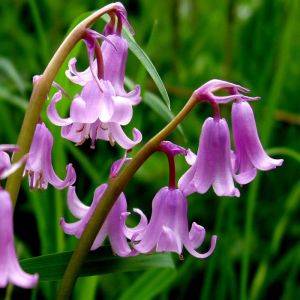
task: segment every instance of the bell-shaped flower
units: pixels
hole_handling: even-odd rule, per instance
[[[95,250],[101,246],[106,237],[109,239],[113,252],[120,256],[126,256],[138,254],[130,248],[127,242],[127,238],[131,238],[134,232],[139,232],[145,227],[147,220],[143,213],[138,209],[134,209],[134,211],[141,215],[141,222],[134,228],[127,228],[125,221],[128,214],[127,209],[127,202],[124,193],[121,193],[113,206],[92,245],[91,250]],[[68,207],[74,216],[80,219],[79,221],[72,223],[67,223],[62,217],[61,222],[61,226],[66,234],[74,235],[78,238],[80,238],[95,209],[100,201],[104,193],[107,188],[107,184],[101,184],[95,191],[92,203],[90,207],[82,203],[78,198],[75,191],[75,187],[69,187],[67,198]]]
[[[28,174],[29,180],[29,185],[31,189],[36,188],[42,189],[46,189],[49,183],[58,189],[62,189],[73,184],[76,180],[76,174],[74,169],[70,163],[66,169],[67,174],[64,180],[61,180],[56,174],[53,168],[52,163],[52,156],[53,138],[51,132],[47,128],[44,123],[40,124],[37,124],[32,143],[30,149],[24,172],[24,175]]]
[[[218,196],[235,196],[239,197],[240,194],[238,189],[234,185],[231,158],[230,133],[226,120],[222,119],[208,118],[203,125],[202,132],[200,137],[199,146],[196,159],[191,155],[187,157],[194,162],[188,170],[179,180],[179,188],[187,195],[196,192],[201,194],[206,193],[211,185]]]
[[[13,210],[11,201],[9,193],[4,190],[0,188],[0,288],[4,288],[10,283],[23,288],[33,288],[37,284],[38,280],[38,274],[31,275],[23,271],[18,261],[14,245],[13,230]]]
[[[235,102],[232,107],[232,122],[235,150],[235,164],[234,162],[235,180],[241,184],[247,184],[255,178],[257,173],[257,169],[262,170],[270,170],[282,165],[284,159],[271,159],[266,153],[263,148],[259,138],[253,111],[248,102]]]
[[[59,117],[56,111],[53,109],[56,103],[61,100],[61,93],[60,91],[55,94],[51,103],[48,108],[48,115],[51,122],[59,126],[62,126],[62,130],[61,133],[64,138],[74,142],[78,145],[80,145],[85,142],[86,139],[91,139],[91,148],[94,148],[97,140],[102,140],[109,141],[111,145],[118,144],[125,150],[132,149],[136,145],[142,141],[142,136],[141,132],[137,129],[133,127],[133,139],[128,138],[123,130],[121,125],[115,122],[104,123],[97,120],[93,123],[86,123],[74,122],[69,118],[64,119]]]
[[[149,223],[145,229],[139,232],[134,233],[132,237],[133,246],[135,250],[141,253],[149,253],[154,251],[159,252],[174,252],[181,255],[184,246],[190,254],[198,258],[205,258],[209,256],[213,253],[216,243],[217,238],[214,234],[211,239],[210,248],[206,253],[200,253],[195,250],[201,246],[205,238],[206,233],[204,228],[196,223],[193,223],[190,232],[188,227],[187,208],[187,201],[186,197],[182,191],[178,189],[171,189],[167,187],[163,187],[155,196],[152,203],[152,215]]]
[[[72,82],[83,86],[81,93],[75,96],[71,104],[69,118],[61,118],[58,113],[56,107],[56,103],[60,101],[62,96],[61,91],[57,92],[54,96],[48,108],[48,116],[52,123],[62,127],[62,136],[78,143],[82,143],[88,137],[118,142],[125,149],[130,149],[142,140],[141,132],[134,128],[134,141],[129,140],[122,130],[121,126],[126,125],[131,121],[133,114],[133,110],[132,106],[137,104],[141,101],[140,92],[140,87],[136,86],[134,90],[130,92],[126,92],[124,88],[125,70],[128,53],[128,43],[124,38],[115,34],[106,37],[103,42],[101,48],[102,56],[92,61],[88,69],[82,72],[78,72],[76,68],[76,58],[72,59],[69,64],[69,69],[66,74]],[[96,38],[98,37],[94,31],[89,30],[87,34],[89,38],[87,44],[89,57],[93,56],[96,48],[93,43],[97,43]],[[97,76],[100,67],[98,61],[103,59],[103,71],[101,71],[101,77]],[[93,129],[95,126],[100,133],[95,135]],[[123,136],[129,144],[122,142]],[[83,129],[76,134],[78,127]],[[107,133],[101,132],[108,129]],[[92,145],[96,144],[92,139]]]
[[[69,68],[66,72],[66,75],[72,82],[84,86],[80,97],[87,101],[84,102],[88,103],[93,101],[96,102],[100,102],[99,106],[103,109],[110,110],[110,106],[118,110],[119,102],[124,103],[123,105],[132,105],[139,104],[141,100],[140,91],[140,87],[138,84],[134,90],[128,93],[124,90],[124,85],[126,65],[128,54],[128,42],[123,37],[113,34],[106,37],[101,46],[101,50],[103,62],[103,78],[98,78],[98,68],[97,59],[95,59],[85,71],[81,72],[77,71],[76,64],[76,58],[72,58],[69,63]],[[88,33],[95,35],[93,31],[89,30]],[[101,94],[106,92],[105,97]],[[90,54],[94,57],[94,52]],[[76,101],[73,106],[77,106]],[[118,99],[119,96],[122,99]],[[107,120],[101,120],[105,122]],[[101,102],[101,97],[103,98]]]

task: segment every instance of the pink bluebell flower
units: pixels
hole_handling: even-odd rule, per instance
[[[24,272],[21,268],[19,264],[14,246],[13,229],[13,211],[12,204],[9,193],[0,187],[0,289],[5,287],[10,283],[25,288],[32,288],[37,284],[38,278],[38,274],[31,275]],[[10,175],[26,161],[26,156],[21,159],[15,164],[11,164],[9,155],[4,151],[9,151],[13,152],[18,150],[18,146],[14,145],[0,145],[0,179],[4,179]]]
[[[11,201],[9,193],[4,190],[0,188],[0,288],[4,288],[10,283],[23,288],[33,288],[37,284],[38,280],[38,274],[31,275],[23,271],[19,264],[16,253],[14,245],[13,234],[13,210]]]
[[[62,136],[79,144],[83,143],[88,138],[92,138],[92,148],[96,140],[101,139],[119,143],[124,149],[130,149],[142,140],[142,134],[135,128],[133,141],[127,137],[121,127],[126,125],[131,121],[133,114],[133,105],[139,104],[141,100],[140,91],[138,84],[133,91],[127,92],[124,87],[125,71],[128,52],[128,43],[120,34],[116,33],[109,34],[108,36],[103,36],[92,30],[87,30],[85,37],[85,42],[87,46],[90,64],[89,68],[82,72],[78,72],[76,68],[76,58],[71,59],[69,63],[69,68],[66,72],[67,77],[74,83],[82,86],[82,90],[80,94],[75,96],[71,104],[69,118],[61,118],[56,109],[56,103],[60,101],[62,95],[60,91],[55,94],[48,108],[48,118],[55,124],[62,127]],[[98,44],[97,38],[103,38],[101,48]],[[120,20],[124,22],[124,13],[120,13]],[[77,129],[82,127],[82,131]],[[96,56],[95,60],[92,58]]]
[[[187,195],[197,192],[202,194],[207,192],[211,185],[218,196],[239,196],[240,194],[238,189],[234,185],[231,158],[230,135],[228,126],[225,119],[208,118],[203,125],[199,143],[199,146],[196,158],[189,154],[189,158],[193,163],[186,173],[179,179],[179,188]]]
[[[135,255],[138,253],[131,249],[127,242],[127,238],[131,239],[134,233],[142,231],[148,221],[140,209],[135,209],[133,210],[141,216],[141,221],[135,228],[128,228],[124,222],[129,214],[127,211],[127,202],[124,193],[121,193],[109,213],[104,223],[94,241],[91,250],[97,250],[102,244],[106,237],[109,239],[113,252],[122,257]],[[88,206],[82,203],[78,198],[75,191],[75,187],[69,187],[67,198],[68,207],[74,216],[81,219],[73,223],[68,223],[62,218],[60,223],[63,230],[66,234],[74,235],[78,238],[80,238],[85,228],[108,186],[107,184],[101,184],[95,191],[91,206]],[[117,175],[121,167],[127,160],[126,158],[116,162],[112,165],[110,177],[113,178]]]
[[[270,170],[282,165],[283,161],[282,159],[273,159],[268,156],[264,150],[260,141],[256,125],[253,111],[249,103],[242,101],[243,102],[238,101],[232,105],[232,120],[234,140],[235,150],[235,158],[234,162],[235,180],[241,184],[247,184],[255,178],[257,173],[257,169],[262,170]]]
[[[167,187],[163,187],[155,196],[152,203],[152,215],[149,223],[145,229],[139,232],[133,233],[132,240],[134,249],[140,253],[150,253],[154,251],[159,252],[174,252],[181,255],[184,246],[190,254],[198,258],[205,258],[209,256],[213,253],[216,243],[217,238],[214,234],[211,239],[210,248],[207,252],[203,253],[196,252],[196,249],[201,246],[205,238],[205,228],[193,222],[190,232],[188,227],[187,208],[187,198],[181,190]]]
[[[70,163],[66,169],[67,174],[64,180],[61,180],[56,174],[53,168],[52,163],[52,158],[53,138],[51,132],[47,128],[44,123],[40,124],[37,124],[32,143],[30,149],[24,172],[24,175],[28,175],[29,179],[29,185],[31,189],[35,188],[42,189],[46,189],[49,183],[58,189],[62,189],[73,184],[76,180],[76,174],[74,169]]]
[[[105,123],[100,121],[99,119],[92,123],[77,122],[73,122],[70,117],[64,119],[59,116],[55,108],[55,104],[61,100],[62,96],[61,92],[59,90],[53,97],[52,101],[48,107],[48,116],[52,123],[59,126],[62,126],[62,130],[61,133],[63,137],[74,142],[78,145],[80,145],[85,142],[86,139],[91,139],[91,148],[94,148],[97,140],[102,140],[109,141],[113,145],[116,143],[120,145],[123,149],[130,149],[142,141],[142,134],[138,129],[134,128],[132,132],[133,132],[133,139],[128,138],[124,131],[119,123],[115,122],[109,122]]]

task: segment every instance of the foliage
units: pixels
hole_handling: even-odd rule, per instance
[[[300,288],[298,283],[300,267],[299,252],[300,223],[297,215],[300,209],[299,156],[299,132],[300,116],[298,100],[299,85],[300,41],[297,37],[300,19],[300,8],[297,0],[271,0],[259,1],[235,0],[207,1],[178,0],[160,1],[124,1],[131,23],[136,31],[135,39],[151,60],[166,86],[169,95],[172,112],[161,114],[166,107],[160,96],[168,103],[167,97],[162,87],[157,88],[152,79],[155,74],[148,74],[134,55],[130,56],[128,66],[128,81],[141,83],[145,100],[135,111],[133,126],[142,130],[145,142],[163,126],[171,115],[179,111],[194,89],[210,79],[217,78],[236,82],[251,88],[254,94],[262,96],[262,100],[254,105],[260,133],[266,145],[275,156],[286,158],[283,167],[259,176],[251,186],[243,188],[239,199],[226,198],[220,199],[212,193],[204,196],[194,195],[189,198],[190,220],[203,224],[210,234],[217,234],[219,238],[215,253],[212,257],[200,261],[187,254],[182,262],[175,256],[176,269],[155,269],[125,273],[115,273],[83,278],[78,281],[73,299],[93,299],[97,296],[107,299],[239,299],[246,294],[248,299],[297,299],[300,295]],[[0,2],[1,25],[0,36],[0,133],[1,143],[15,143],[30,93],[32,76],[41,73],[76,17],[109,3],[105,1],[14,0]],[[67,193],[50,188],[46,191],[30,193],[24,183],[15,215],[15,228],[21,257],[28,257],[73,250],[76,244],[75,238],[63,235],[59,225],[59,218],[68,214],[65,201]],[[121,150],[99,142],[95,150],[90,150],[88,144],[74,149],[70,142],[56,139],[54,149],[55,168],[61,176],[65,173],[64,166],[70,161],[75,165],[78,176],[77,189],[81,199],[90,200],[95,187],[106,180],[111,162],[121,155]],[[125,191],[130,208],[139,207],[149,214],[152,198],[158,189],[167,183],[166,162],[160,154],[155,154],[139,171]],[[190,115],[182,124],[181,130],[174,132],[172,139],[184,146],[188,142],[192,149],[196,151],[201,125],[211,109],[204,105]],[[7,298],[11,294],[13,299],[28,297],[35,299],[54,299],[57,282],[42,282],[35,292],[7,289]],[[67,79],[63,78],[64,70],[61,71],[56,80],[75,95]],[[178,174],[186,170],[182,159],[178,158]],[[80,44],[69,57],[85,51]],[[48,124],[54,135],[60,136],[59,129]],[[225,107],[221,114],[229,116],[230,112]],[[82,56],[80,62],[83,68],[87,65]]]

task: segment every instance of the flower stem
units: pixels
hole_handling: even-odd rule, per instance
[[[117,198],[140,167],[158,148],[160,142],[164,140],[188,114],[199,101],[198,97],[191,96],[187,103],[171,122],[142,147],[131,161],[126,166],[123,171],[112,181],[110,181],[107,188],[84,231],[75,250],[65,271],[57,297],[58,300],[65,300],[70,298],[72,289],[79,274],[82,265],[88,254],[94,240],[104,222],[106,217]]]
[[[95,54],[97,62],[97,66],[98,74],[97,74],[99,79],[103,79],[104,77],[104,65],[102,53],[100,46],[97,40],[95,42]]]
[[[173,155],[167,154],[168,161],[169,165],[169,189],[176,189],[176,177],[175,160]]]
[[[70,52],[77,43],[77,42],[81,40],[85,33],[87,28],[91,26],[96,20],[104,14],[113,12],[120,5],[116,3],[111,4],[106,6],[97,11],[77,25],[66,38],[56,52],[46,68],[43,74],[34,85],[27,111],[26,111],[22,125],[17,142],[20,147],[20,151],[16,152],[12,160],[13,163],[17,161],[29,151],[36,125],[39,119],[42,108],[44,104],[53,81],[60,68]],[[10,193],[13,206],[15,206],[20,188],[24,167],[20,168],[7,179],[6,190]]]

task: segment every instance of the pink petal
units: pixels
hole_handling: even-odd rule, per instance
[[[246,102],[241,102],[239,103],[234,103],[232,107],[232,118],[234,138],[237,156],[237,160],[239,161],[239,165],[246,165],[250,166],[251,164],[256,168],[260,170],[269,170],[277,167],[282,165],[283,161],[282,159],[273,159],[268,156],[265,152],[260,142],[256,126],[254,115],[250,105]],[[242,172],[248,171],[244,169]]]
[[[135,128],[133,130],[133,136],[134,136],[133,140],[131,140],[127,137],[119,124],[115,123],[108,123],[108,126],[112,136],[113,140],[115,140],[122,148],[127,149],[131,149],[136,145],[141,142],[142,138],[142,135],[140,131]]]
[[[115,122],[121,125],[126,125],[131,121],[133,114],[133,110],[132,106],[127,99],[127,98],[116,96],[114,96],[113,98],[112,96],[114,109],[113,114],[110,119],[110,122]]]
[[[57,103],[62,99],[62,95],[61,91],[57,91],[59,92],[55,93],[47,109],[47,113],[48,117],[52,123],[58,126],[63,126],[71,124],[73,122],[71,118],[61,118],[58,113],[56,107],[56,103]]]
[[[85,216],[89,209],[89,207],[80,201],[76,193],[75,188],[74,186],[70,186],[68,190],[67,199],[67,204],[69,209],[74,216],[78,218],[81,218]]]
[[[234,186],[233,175],[231,163],[230,135],[229,130],[227,123],[225,119],[222,119],[216,122],[215,121],[215,126],[213,140],[214,148],[215,170],[215,177],[212,185],[215,192],[218,196],[240,196],[239,190]]]
[[[189,238],[191,245],[194,249],[200,247],[204,241],[206,232],[204,227],[197,224],[198,223],[193,222],[192,225],[191,229],[189,233]]]
[[[180,179],[178,185],[181,190],[187,195],[192,194],[195,190],[199,193],[206,193],[209,188],[212,184],[214,180],[215,174],[215,159],[214,155],[215,147],[213,138],[215,129],[215,122],[212,118],[208,118],[203,125],[201,134],[199,142],[199,146],[196,161],[191,167]]]
[[[20,287],[25,288],[32,288],[37,285],[38,279],[38,274],[31,275],[24,272],[21,268],[17,259],[16,252],[14,247],[13,234],[13,210],[11,201],[9,193],[3,190],[0,190],[0,271],[0,287],[2,288],[6,287],[9,282]]]
[[[185,157],[186,162],[190,165],[193,165],[196,161],[197,155],[192,152],[192,150],[188,149],[187,148],[187,153]]]
[[[211,241],[210,248],[207,252],[203,253],[200,253],[195,250],[191,242],[189,241],[185,241],[184,244],[185,247],[190,254],[197,258],[202,258],[200,259],[206,258],[212,254],[215,248],[217,239],[217,236],[213,235],[211,238]]]
[[[83,86],[90,81],[93,80],[93,75],[92,75],[90,67],[88,67],[85,71],[81,72],[78,72],[75,65],[76,65],[77,60],[76,58],[72,58],[71,60],[70,58],[69,65],[68,63],[69,69],[65,71],[66,76],[74,83]],[[92,65],[92,68],[96,74],[97,71],[97,63],[95,60]]]
[[[114,34],[106,37],[112,42],[110,44],[106,41],[103,42],[101,48],[103,57],[105,74],[104,72],[104,79],[110,81],[115,88],[118,93],[123,90],[125,74],[125,70],[128,52],[128,43],[124,38]],[[114,46],[113,48],[112,43]]]
[[[123,230],[126,237],[130,239],[132,239],[133,235],[137,236],[135,240],[139,240],[138,239],[137,233],[141,233],[146,227],[148,223],[147,217],[145,216],[143,212],[139,209],[134,208],[133,211],[140,215],[140,220],[138,224],[135,227],[131,228],[127,227],[125,222],[126,222],[127,217],[131,214],[128,212],[123,212],[121,215],[121,219],[123,220],[124,226]]]
[[[180,255],[182,251],[182,244],[179,236],[171,229],[169,227],[163,226],[162,231],[159,238],[157,243],[156,250],[158,252],[175,252],[179,254]]]

